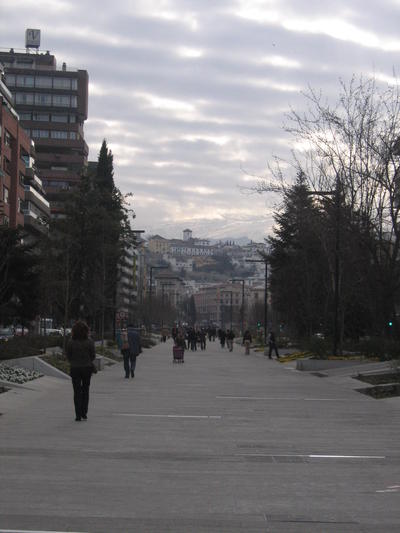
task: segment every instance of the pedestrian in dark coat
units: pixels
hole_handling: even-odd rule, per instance
[[[221,348],[223,348],[225,347],[226,333],[225,331],[221,329],[219,333],[219,337],[221,346]]]
[[[127,330],[128,344],[129,348],[124,354],[124,360],[125,378],[135,377],[136,359],[138,355],[142,352],[140,335],[137,329],[131,324],[129,324]]]
[[[227,333],[226,338],[227,346],[230,352],[234,351],[233,350],[233,343],[235,336],[233,330],[228,330]]]
[[[67,358],[70,364],[70,373],[72,381],[74,393],[74,401],[76,421],[86,420],[87,416],[89,399],[89,392],[91,377],[93,370],[93,363],[96,357],[94,344],[93,340],[89,338],[89,329],[86,323],[79,321],[74,324],[71,334],[71,340],[67,343],[66,354]]]
[[[252,341],[252,337],[250,331],[248,330],[246,330],[243,336],[243,343],[245,347],[245,355],[249,355],[250,353],[250,346]]]
[[[279,355],[276,343],[276,340],[274,332],[271,332],[269,336],[269,358],[272,359],[272,352],[275,351],[276,358],[279,359]]]

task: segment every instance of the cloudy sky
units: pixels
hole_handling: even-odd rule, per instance
[[[267,195],[244,194],[242,187],[253,187],[256,176],[266,176],[268,162],[275,156],[287,158],[292,141],[283,129],[286,114],[290,107],[299,110],[305,106],[304,92],[310,86],[333,98],[338,94],[338,78],[347,80],[354,74],[374,75],[383,83],[392,83],[393,69],[398,70],[400,55],[400,0],[339,0],[327,2],[323,0],[156,0],[13,0],[0,6],[0,48],[23,48],[25,28],[39,28],[42,32],[42,49],[55,53],[59,66],[64,60],[70,68],[87,69],[90,77],[89,116],[85,129],[91,159],[96,159],[102,139],[106,138],[114,156],[116,183],[123,192],[132,192],[137,228],[169,237],[180,236],[183,229],[189,226],[198,237],[247,236],[258,241],[271,231],[272,211],[278,199]]]

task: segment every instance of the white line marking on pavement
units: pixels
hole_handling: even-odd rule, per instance
[[[349,455],[328,455],[306,454],[277,454],[249,453],[240,453],[234,455],[238,456],[253,457],[280,457],[287,458],[294,457],[311,458],[334,459],[386,459],[386,456],[371,456]]]
[[[248,400],[277,400],[281,401],[285,400],[292,401],[297,401],[303,399],[301,398],[296,398],[292,397],[288,398],[280,397],[263,397],[243,396],[216,396],[217,399],[234,399],[243,400],[241,399]]]
[[[165,418],[172,418],[195,419],[221,419],[223,416],[195,415],[182,415],[160,414],[146,414],[124,413],[114,413],[115,416],[138,417],[142,417]]]
[[[16,530],[6,529],[2,529],[1,528],[0,533],[67,533],[69,532],[51,531],[45,530],[47,531],[41,530],[40,531],[24,530],[20,529]],[[70,532],[73,533],[84,533],[82,532]]]
[[[217,399],[245,400],[252,400],[257,401],[261,400],[268,401],[349,401],[345,398],[313,398],[291,397],[268,397],[246,396],[216,396]],[[357,400],[351,399],[352,402],[361,400]]]

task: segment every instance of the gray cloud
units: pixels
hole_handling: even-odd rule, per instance
[[[42,29],[42,48],[51,50],[61,63],[66,60],[70,67],[88,69],[90,77],[89,119],[85,130],[91,158],[96,159],[102,139],[106,138],[113,151],[117,184],[125,192],[132,191],[137,227],[171,236],[180,234],[182,227],[190,225],[199,236],[248,236],[259,240],[272,229],[272,209],[279,200],[276,196],[245,195],[239,186],[255,184],[252,174],[263,175],[274,155],[289,157],[290,139],[282,128],[289,107],[300,110],[306,104],[302,93],[310,85],[334,99],[338,91],[338,78],[349,79],[353,73],[391,77],[393,68],[398,68],[400,47],[397,24],[400,2],[393,0],[379,2],[355,0],[333,2],[281,0],[152,0],[120,1],[111,9],[108,1],[46,0],[18,0],[3,9],[0,23],[1,47],[22,47],[25,27],[37,27]]]

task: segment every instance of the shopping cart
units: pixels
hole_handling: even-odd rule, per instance
[[[176,363],[184,363],[184,348],[180,346],[175,346],[177,345],[173,346],[173,362]]]

